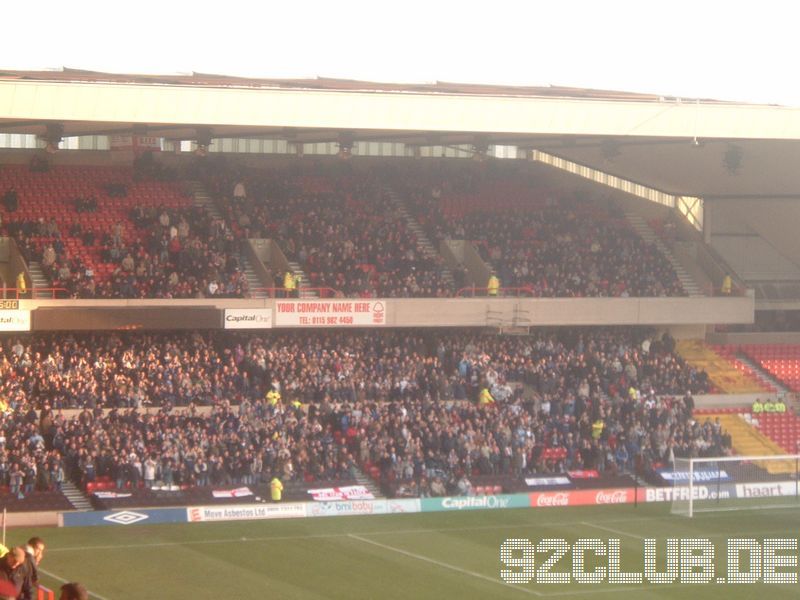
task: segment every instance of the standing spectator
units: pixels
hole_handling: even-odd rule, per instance
[[[270,482],[271,497],[274,502],[280,502],[282,497],[283,485],[276,474]]]
[[[8,212],[13,212],[17,211],[18,207],[18,195],[15,187],[12,187],[6,191],[3,197],[3,203],[5,207]]]
[[[498,296],[500,285],[500,280],[495,274],[491,274],[489,278],[487,283],[488,295],[492,297]]]
[[[244,183],[240,180],[235,184],[233,192],[233,198],[234,202],[239,204],[243,203],[246,199],[246,189]]]
[[[154,487],[155,483],[157,467],[157,462],[152,454],[144,462],[143,466],[144,468],[144,481],[145,485],[148,489],[152,489]]]
[[[45,544],[41,537],[31,537],[24,548],[25,552],[25,562],[22,568],[24,568],[24,576],[20,594],[18,600],[35,600],[39,582],[38,573],[38,567],[44,555],[45,549]]]
[[[732,279],[729,273],[725,273],[721,287],[721,291],[722,295],[726,296],[730,296],[732,292]]]
[[[295,293],[297,285],[297,277],[289,270],[287,270],[284,276],[283,285],[285,294],[287,298],[295,297]]]
[[[27,292],[27,284],[25,276],[24,271],[20,271],[16,279],[16,283],[18,298],[24,298]]]
[[[0,560],[0,582],[9,582],[15,587],[15,597],[19,596],[23,583],[25,571],[24,567],[26,555],[25,550],[21,547],[14,547],[4,556]]]
[[[24,498],[22,490],[25,474],[20,467],[18,463],[13,463],[9,477],[11,494],[20,499]]]

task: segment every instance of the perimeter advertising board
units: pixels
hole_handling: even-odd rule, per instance
[[[85,526],[125,526],[139,524],[187,523],[186,509],[180,508],[167,508],[165,509],[140,509],[109,511],[67,512],[61,514],[62,527]]]
[[[422,512],[456,511],[467,510],[521,508],[531,506],[528,494],[499,494],[501,495],[469,496],[426,498],[421,498],[421,506]]]
[[[383,300],[330,300],[309,299],[305,300],[276,300],[275,325],[279,327],[346,327],[350,326],[363,327],[377,327],[386,325],[388,303]]]
[[[31,311],[27,310],[0,310],[0,331],[31,331]]]
[[[268,308],[254,309],[225,309],[223,319],[223,329],[267,329],[272,327],[272,310]]]
[[[184,513],[189,522],[203,522],[226,521],[278,519],[289,518],[298,518],[306,516],[305,503],[276,503],[274,504],[254,504],[219,506],[207,506],[191,507],[184,509]]]

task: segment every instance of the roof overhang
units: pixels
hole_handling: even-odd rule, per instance
[[[407,85],[328,80],[252,80],[206,75],[166,77],[122,76],[74,71],[49,73],[0,72],[0,132],[43,135],[49,122],[63,123],[65,136],[145,133],[171,139],[196,139],[198,129],[209,129],[213,137],[270,138],[306,143],[336,141],[344,134],[357,141],[400,142],[413,145],[498,144],[535,148],[677,195],[722,196],[793,195],[800,189],[800,109],[765,105],[755,105],[564,88],[517,88],[452,84]],[[738,163],[731,168],[730,151],[738,154]]]

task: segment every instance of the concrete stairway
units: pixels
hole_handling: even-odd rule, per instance
[[[62,485],[62,491],[67,498],[76,510],[92,510],[93,508],[86,494],[73,483],[71,481],[65,480]]]
[[[669,249],[661,240],[647,223],[644,218],[637,214],[628,212],[624,216],[634,230],[645,242],[653,244],[658,250],[667,260],[674,270],[681,284],[690,297],[702,297],[705,295],[697,283],[680,263]]]
[[[778,394],[789,394],[790,390],[778,379],[760,366],[757,362],[753,361],[743,352],[737,352],[736,355],[737,360],[738,360],[752,370],[753,374],[764,383],[774,388]]]
[[[355,478],[358,484],[362,485],[368,489],[376,498],[382,498],[384,497],[380,489],[374,480],[363,472],[360,468],[356,467],[356,471],[355,472],[356,476]]]
[[[421,254],[427,258],[433,257],[439,259],[440,255],[418,222],[410,212],[403,198],[394,190],[390,188],[385,188],[385,190],[401,217],[405,222],[407,227],[414,235],[416,239],[417,249]],[[455,281],[452,272],[447,266],[443,266],[441,274],[443,280],[451,289],[455,286]]]
[[[760,393],[768,393],[767,389],[756,379],[749,377],[724,357],[700,340],[678,340],[676,347],[677,352],[687,363],[696,368],[705,370],[714,386],[718,389],[727,394]]]
[[[51,283],[45,276],[42,270],[40,263],[31,260],[28,264],[28,270],[32,284],[32,299],[50,299],[53,297],[51,291],[36,291],[36,288],[47,288],[51,287]]]
[[[318,298],[320,293],[316,290],[306,290],[302,289],[310,286],[310,282],[307,276],[303,270],[300,264],[294,261],[289,261],[288,264],[292,271],[299,280],[297,284],[301,291],[300,290],[299,298]]]
[[[749,423],[739,414],[722,414],[718,415],[710,414],[704,417],[714,420],[718,417],[722,427],[731,437],[733,447],[737,454],[744,456],[761,456],[782,455],[786,453],[780,446]],[[772,474],[786,474],[795,472],[794,461],[772,461],[763,463],[756,463]]]
[[[192,203],[197,207],[203,208],[206,211],[213,217],[219,219],[223,219],[223,216],[216,204],[201,182],[197,181],[189,181],[187,183],[193,195],[194,202]]]
[[[273,287],[271,282],[262,282],[252,265],[251,261],[246,254],[240,254],[240,265],[244,272],[248,283],[249,295],[252,298],[258,298],[263,299],[269,296],[268,292],[260,288]]]
[[[214,218],[225,220],[216,203],[206,190],[202,183],[198,181],[191,181],[187,183],[193,195],[195,206],[203,209]],[[249,290],[257,290],[261,288],[273,287],[273,282],[264,282],[258,276],[249,257],[244,253],[240,252],[237,257],[241,268],[245,274],[248,284]],[[265,290],[255,291],[250,293],[250,297],[255,298],[267,298],[268,294]]]

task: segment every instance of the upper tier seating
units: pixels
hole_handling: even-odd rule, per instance
[[[193,205],[192,197],[175,182],[155,181],[139,176],[134,169],[118,167],[54,167],[45,173],[33,172],[21,166],[11,165],[0,168],[0,190],[6,200],[13,189],[17,200],[4,202],[2,218],[7,232],[14,237],[26,261],[40,261],[42,270],[62,297],[103,298],[157,298],[244,297],[248,291],[246,278],[239,265],[239,241],[221,219],[215,219],[204,209]]]
[[[565,197],[557,191],[544,189],[510,176],[509,181],[490,178],[462,181],[448,178],[427,188],[418,182],[404,186],[412,211],[433,240],[465,239],[474,243],[484,261],[492,267],[505,288],[518,288],[535,297],[658,296],[686,296],[672,267],[654,245],[644,242],[615,208],[587,201]]]
[[[796,392],[800,391],[800,345],[772,344],[747,344],[739,346],[740,350],[747,355],[764,369],[787,386],[791,391]]]

